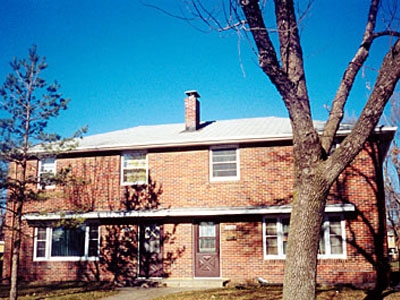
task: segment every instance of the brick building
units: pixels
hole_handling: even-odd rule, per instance
[[[47,195],[43,200],[25,204],[23,249],[20,261],[20,274],[26,281],[95,280],[128,280],[139,277],[175,280],[208,278],[221,282],[225,280],[243,281],[261,277],[273,283],[282,283],[291,208],[293,177],[292,137],[289,119],[272,117],[205,122],[200,122],[199,94],[195,91],[189,91],[185,100],[185,124],[143,126],[85,137],[73,151],[30,161],[30,173],[42,179],[42,184],[37,186]],[[373,284],[381,274],[380,262],[386,260],[387,252],[382,170],[382,162],[394,133],[394,128],[382,128],[373,134],[365,148],[343,173],[332,188],[328,199],[321,231],[317,281],[323,284]],[[60,186],[46,179],[46,174],[64,172],[70,180]],[[11,237],[9,232],[5,238],[6,250],[3,275],[9,276]],[[349,131],[344,126],[338,132],[337,145]],[[316,129],[322,128],[323,123],[315,122]],[[12,223],[12,216],[8,215],[7,222]]]

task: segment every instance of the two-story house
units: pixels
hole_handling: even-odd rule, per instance
[[[282,283],[291,209],[293,174],[292,136],[289,119],[272,117],[204,122],[200,122],[199,94],[195,91],[188,91],[185,101],[185,123],[136,127],[82,138],[78,147],[69,152],[30,161],[30,172],[43,179],[46,173],[64,172],[70,181],[59,186],[46,179],[37,187],[47,193],[47,198],[25,204],[23,249],[20,261],[20,276],[29,281],[94,280],[129,280],[133,278],[164,278],[168,281],[207,279],[243,281],[261,277],[272,283]],[[321,229],[317,281],[324,284],[374,284],[380,274],[377,266],[386,258],[387,251],[382,169],[382,163],[394,134],[395,128],[379,128],[370,138],[364,149],[343,173],[332,188],[329,196]],[[10,275],[11,235],[9,231],[6,236],[5,277]],[[344,126],[337,134],[338,144],[349,131]],[[315,122],[316,129],[322,129],[323,122]],[[12,216],[8,215],[7,222],[12,222]]]

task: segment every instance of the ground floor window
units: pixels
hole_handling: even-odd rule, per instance
[[[321,228],[318,257],[321,258],[346,258],[345,232],[345,223],[342,215],[326,215]],[[264,255],[264,259],[285,258],[287,244],[289,233],[289,227],[290,215],[284,215],[282,216],[265,216],[263,219],[263,233]]]
[[[97,225],[81,225],[79,226],[39,227],[35,227],[34,248],[34,260],[71,260],[94,259],[98,258],[99,246],[99,229]]]

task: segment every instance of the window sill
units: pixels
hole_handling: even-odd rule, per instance
[[[214,178],[210,178],[210,182],[212,183],[217,182],[236,182],[240,181],[240,178],[238,177],[227,177],[223,178],[221,177],[218,177]]]

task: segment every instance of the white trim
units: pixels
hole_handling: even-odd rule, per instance
[[[225,145],[221,146],[211,146],[209,149],[209,156],[210,182],[232,181],[236,181],[240,180],[240,149],[238,145]],[[226,176],[228,177],[214,176],[213,173],[213,168],[214,164],[213,159],[213,154],[215,150],[235,150],[236,158],[236,176]]]
[[[113,219],[124,218],[138,218],[161,217],[182,217],[223,216],[252,215],[277,214],[290,214],[292,209],[291,205],[284,205],[282,206],[264,206],[228,207],[204,208],[175,208],[147,210],[121,211],[109,211],[80,213],[55,213],[41,214],[37,213],[25,214],[23,218],[29,221],[54,220],[83,218],[86,219],[102,219],[109,218]],[[355,208],[354,204],[350,203],[344,204],[335,204],[327,205],[325,209],[326,213],[354,212]]]

